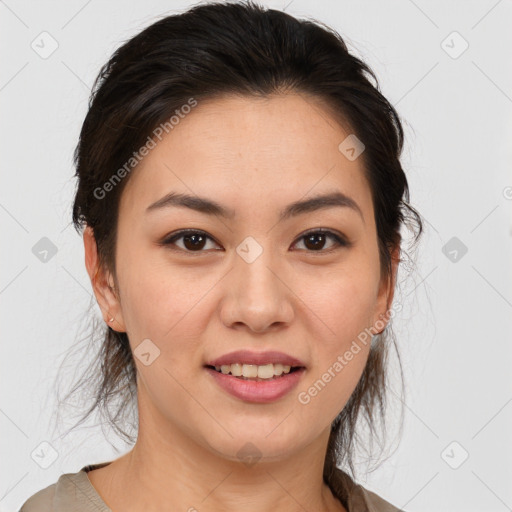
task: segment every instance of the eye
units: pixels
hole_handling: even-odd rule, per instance
[[[302,235],[298,240],[304,239],[307,252],[330,252],[340,247],[349,247],[353,244],[341,235],[325,229],[321,229],[317,228]],[[216,243],[213,239],[203,231],[199,230],[182,230],[173,234],[162,241],[159,245],[168,246],[176,245],[180,251],[191,252],[201,253],[209,241]],[[324,250],[325,242],[329,238],[335,242],[332,245],[328,250]],[[183,240],[182,247],[175,242]]]
[[[172,235],[170,238],[163,239],[165,240],[160,244],[166,246],[174,245],[177,240],[183,239],[184,247],[180,247],[178,248],[187,252],[202,252],[207,240],[214,240],[204,232],[199,230],[182,230]]]
[[[326,252],[328,253],[340,247],[348,247],[352,245],[346,238],[341,235],[325,229],[319,229],[317,228],[302,235],[299,239],[300,240],[304,239],[304,245],[310,250],[307,252]],[[328,249],[324,251],[325,241],[329,238],[334,241],[333,245]]]

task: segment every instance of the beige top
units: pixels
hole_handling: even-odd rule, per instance
[[[61,475],[57,482],[37,492],[26,500],[18,512],[112,512],[102,499],[87,476],[88,471],[108,465],[112,461],[84,466],[78,473],[69,473]],[[344,478],[352,482],[353,486],[345,506],[349,512],[406,512],[395,507],[376,494],[355,483],[345,472],[338,470]]]

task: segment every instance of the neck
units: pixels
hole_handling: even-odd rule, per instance
[[[140,422],[137,441],[132,450],[107,466],[105,474],[108,485],[101,487],[100,493],[112,510],[127,512],[142,510],[146,512],[161,511],[169,508],[191,512],[240,512],[264,512],[277,509],[289,512],[303,512],[309,510],[332,512],[347,512],[323,481],[323,468],[330,429],[326,430],[310,444],[291,454],[270,460],[264,457],[251,460],[230,459],[214,452],[168,422],[155,420],[154,410],[149,413],[145,410],[145,422]]]

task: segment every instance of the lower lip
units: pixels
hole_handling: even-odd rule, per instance
[[[206,369],[213,377],[218,385],[233,396],[245,401],[259,403],[267,403],[272,402],[284,396],[292,390],[297,385],[305,370],[305,367],[273,379],[257,381],[240,379],[229,374],[224,374],[206,366]]]

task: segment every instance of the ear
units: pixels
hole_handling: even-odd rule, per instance
[[[393,301],[394,294],[398,270],[398,266],[400,261],[400,244],[398,243],[393,250],[391,254],[391,275],[382,277],[379,287],[376,309],[376,315],[373,320],[374,332],[377,334],[383,331],[389,322],[391,317],[389,309]]]
[[[110,272],[106,272],[103,268],[100,268],[96,242],[93,230],[90,226],[87,226],[83,233],[83,237],[85,253],[85,260],[86,268],[90,278],[95,296],[103,315],[104,320],[108,326],[117,331],[122,332],[126,331],[120,303],[118,296],[115,292],[115,285],[114,280]],[[111,317],[115,320],[110,321]]]

